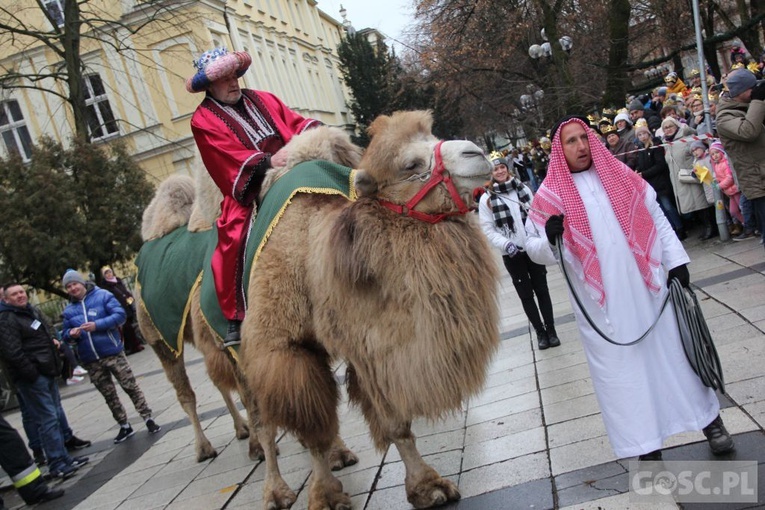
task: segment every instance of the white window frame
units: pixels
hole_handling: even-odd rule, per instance
[[[119,128],[106,92],[103,81],[98,73],[92,73],[83,77],[83,81],[86,92],[86,98],[85,100],[88,125],[92,140],[100,140],[119,135]],[[93,83],[93,78],[97,78],[104,90],[102,94],[96,94]],[[105,108],[111,116],[111,119],[105,119],[101,108]],[[91,123],[94,120],[98,123],[94,126],[103,132],[100,135],[94,132],[94,127]],[[94,114],[95,119],[91,119]]]
[[[24,162],[29,162],[31,159],[32,139],[28,129],[19,102],[13,99],[0,101],[0,107],[4,112],[8,123],[4,124],[0,124],[0,137],[6,150],[9,155],[15,151],[19,154]],[[10,104],[15,102],[21,117],[20,119],[14,119],[11,113]],[[9,146],[7,142],[7,133],[11,133],[15,146]]]
[[[65,0],[43,0],[43,5],[45,6],[46,10],[51,17],[56,21],[58,27],[62,27],[65,23],[64,10],[64,4]],[[51,8],[53,7],[57,9],[57,10],[52,11]]]

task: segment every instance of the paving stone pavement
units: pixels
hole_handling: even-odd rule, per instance
[[[443,475],[458,484],[463,500],[446,507],[464,510],[516,509],[564,509],[765,508],[765,370],[765,252],[757,240],[724,243],[685,241],[691,260],[691,275],[725,369],[728,396],[720,395],[725,423],[736,440],[737,450],[725,460],[756,460],[759,468],[759,503],[720,506],[667,502],[658,504],[632,501],[628,485],[628,459],[616,459],[607,441],[562,277],[556,267],[548,275],[562,346],[539,352],[505,268],[500,286],[502,344],[491,365],[485,389],[465,404],[461,412],[435,423],[415,422],[414,428],[423,457]],[[129,357],[162,432],[149,435],[126,395],[121,394],[137,434],[121,445],[112,444],[118,429],[100,395],[90,384],[62,387],[63,406],[77,436],[94,441],[92,446],[77,453],[91,457],[91,462],[69,481],[53,483],[66,489],[65,497],[38,508],[90,510],[196,510],[260,508],[265,465],[248,460],[247,442],[234,439],[233,423],[218,393],[207,378],[200,354],[189,347],[185,354],[205,433],[219,452],[217,459],[196,463],[192,428],[151,349]],[[405,497],[403,463],[394,447],[383,453],[375,451],[360,413],[342,401],[341,435],[360,458],[359,464],[337,472],[356,509],[391,510],[411,508]],[[299,494],[294,509],[307,509],[307,482],[310,472],[310,456],[290,435],[280,437],[280,466],[287,483]],[[712,460],[701,431],[674,436],[666,442],[664,460]],[[24,506],[13,490],[1,493],[9,509]],[[18,410],[4,413],[7,419],[22,431]],[[343,379],[343,365],[338,366],[338,378]]]

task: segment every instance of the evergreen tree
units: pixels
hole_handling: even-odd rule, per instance
[[[341,64],[340,68],[345,84],[350,90],[352,98],[351,102],[348,106],[356,121],[358,136],[354,138],[354,142],[365,147],[369,140],[366,130],[371,123],[379,114],[390,113],[391,97],[390,80],[390,59],[387,46],[380,40],[374,48],[364,35],[356,33],[346,35],[338,47],[338,53]]]
[[[3,219],[0,224],[0,281],[14,281],[65,296],[59,281],[67,268],[89,268],[95,275],[103,265],[130,259],[141,246],[140,225],[143,210],[152,196],[153,190],[143,171],[118,143],[110,147],[96,146],[77,139],[69,150],[48,139],[42,139],[34,149],[31,161],[26,165],[16,153],[4,160],[0,159],[0,203],[4,204]]]

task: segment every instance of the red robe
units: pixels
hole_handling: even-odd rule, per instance
[[[236,107],[215,101],[209,94],[196,110],[191,119],[192,132],[206,168],[223,195],[221,214],[217,221],[218,243],[211,261],[217,295],[224,315],[228,320],[243,320],[246,298],[243,280],[244,256],[253,208],[266,172],[270,166],[270,157],[290,141],[292,137],[308,128],[320,125],[319,121],[304,118],[291,110],[276,96],[267,92],[242,89],[243,97]]]

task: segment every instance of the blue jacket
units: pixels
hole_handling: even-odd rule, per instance
[[[118,327],[126,321],[126,314],[124,309],[114,295],[103,289],[87,284],[88,291],[82,301],[73,301],[65,309],[63,313],[63,338],[67,341],[77,343],[79,356],[83,363],[89,363],[104,357],[117,355],[123,351],[123,344]],[[93,332],[82,332],[78,338],[71,337],[69,333],[72,328],[78,327],[87,322],[95,322],[97,329]]]

